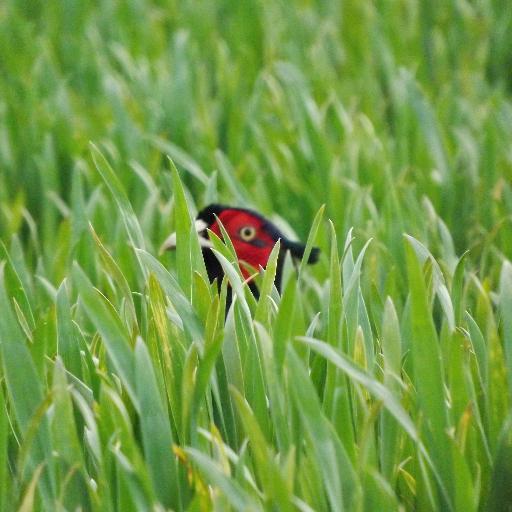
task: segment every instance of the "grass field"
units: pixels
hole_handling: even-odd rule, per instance
[[[511,511],[512,507],[512,3],[500,0],[420,1],[364,0],[336,1],[76,0],[39,2],[4,0],[0,7],[0,511],[262,510],[285,511]],[[258,279],[262,297],[257,303],[242,282],[229,247],[220,247],[236,298],[225,323],[224,300],[208,282],[190,221],[200,208],[214,201],[252,207],[276,221],[287,234],[322,248],[320,263],[297,270],[287,261],[282,297],[272,287],[275,258]],[[174,229],[185,242],[174,254],[158,255],[158,246]]]

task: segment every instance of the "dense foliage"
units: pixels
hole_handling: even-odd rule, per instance
[[[0,510],[263,510],[511,510],[512,500],[512,221],[512,3],[495,0],[439,2],[375,0],[262,2],[162,0],[36,2],[5,0],[0,4],[0,485]],[[276,253],[258,280],[261,296],[257,302],[243,284],[230,244],[216,246],[237,300],[225,319],[226,281],[221,296],[208,282],[191,220],[199,208],[214,201],[254,207],[277,222],[285,232],[322,248],[321,261],[313,267],[287,265],[282,297],[272,287]],[[175,254],[158,256],[158,245],[175,229],[180,243]]]

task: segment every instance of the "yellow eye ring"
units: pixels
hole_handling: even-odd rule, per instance
[[[239,235],[242,240],[246,242],[249,242],[253,240],[256,236],[256,230],[254,227],[250,226],[243,226],[239,231]]]

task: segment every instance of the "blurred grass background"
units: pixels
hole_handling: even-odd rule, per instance
[[[1,232],[7,238],[24,226],[23,208],[37,221],[45,248],[51,248],[66,206],[70,204],[73,176],[81,173],[90,189],[98,183],[90,171],[88,141],[104,144],[137,208],[148,195],[133,167],[140,166],[162,191],[164,155],[169,153],[189,174],[184,179],[199,204],[207,181],[218,171],[217,181],[221,199],[231,202],[248,201],[262,211],[283,215],[303,237],[319,204],[327,203],[327,214],[339,228],[353,226],[388,238],[393,225],[426,238],[427,211],[419,205],[426,197],[451,232],[457,252],[482,243],[487,233],[497,230],[498,248],[512,247],[508,229],[495,229],[510,213],[510,106],[512,44],[509,33],[512,8],[505,2],[433,2],[427,7],[419,2],[209,2],[53,2],[44,4],[6,1],[1,8],[0,148],[2,205]]]
[[[139,510],[161,504],[178,509],[279,507],[296,497],[290,508],[332,510],[342,494],[345,509],[404,506],[409,509],[506,507],[505,476],[509,468],[511,338],[507,321],[512,251],[512,3],[500,1],[292,1],[85,1],[40,2],[5,0],[0,5],[0,225],[5,295],[0,403],[5,414],[0,430],[0,449],[5,456],[0,505],[97,509]],[[170,171],[168,154],[178,167],[191,213],[213,201],[254,207],[305,241],[321,204],[335,227],[335,238],[324,221],[315,237],[324,255],[320,264],[308,270],[301,287],[272,309],[268,304],[256,307],[248,296],[249,320],[238,317],[226,331],[212,321],[223,316],[198,298],[208,287],[166,255],[167,274],[152,260],[133,251],[130,243],[153,254],[187,208],[176,197],[179,180]],[[340,375],[340,366],[305,357],[300,348],[286,359],[291,381],[281,382],[281,370],[253,377],[256,388],[246,389],[228,372],[226,386],[233,384],[255,410],[269,445],[264,447],[238,398],[225,400],[206,376],[187,426],[174,410],[188,395],[177,398],[205,356],[195,334],[206,324],[206,338],[252,344],[254,316],[260,321],[270,315],[263,325],[271,339],[290,342],[294,334],[317,337],[336,347],[394,392],[419,428],[429,456],[442,464],[443,431],[453,429],[462,455],[435,473],[405,438],[376,426],[376,442],[357,437],[357,425],[393,421],[370,402],[364,382]],[[134,353],[155,367],[146,389],[160,389],[163,445],[170,431],[181,449],[183,464],[162,469],[173,484],[159,489],[155,475],[158,459],[147,445],[143,424],[132,431],[125,417],[141,419],[135,382],[147,382],[111,362],[117,349],[112,324],[129,349],[122,357],[132,369]],[[313,451],[300,470],[294,454],[303,429],[328,438],[336,430],[354,470],[342,475],[342,492],[330,481],[322,492],[322,453]],[[291,405],[291,432],[280,423],[266,424],[264,398],[277,392],[279,401],[291,399],[293,386],[309,375],[320,399],[307,412]],[[440,387],[429,410],[430,377],[419,372],[423,354],[410,348],[427,346],[440,337]],[[208,430],[213,417],[212,392],[219,409],[241,414],[236,435],[223,416],[219,435],[211,432],[214,448],[197,439],[197,427]],[[210,496],[198,475],[192,484],[186,476],[191,459],[207,474],[216,475],[206,454],[218,456],[219,473],[212,483],[223,497]],[[83,480],[37,465],[52,452],[66,452]],[[180,363],[167,378],[170,363],[156,347],[176,338]],[[275,458],[283,495],[260,472],[266,456]],[[10,361],[17,361],[37,383],[27,390],[9,373]],[[78,433],[72,441],[50,435],[57,418]],[[119,399],[119,418],[92,417],[94,408],[106,410]],[[292,331],[284,335],[281,309],[300,316]],[[425,417],[439,409],[450,419],[434,418],[432,432],[423,435]],[[408,233],[425,272],[425,282],[402,236]],[[385,353],[386,334],[400,344],[401,359]],[[102,431],[99,445],[84,441],[97,421]],[[359,283],[357,256],[371,237]],[[100,309],[91,286],[98,287],[111,303]],[[115,491],[97,490],[91,482],[102,476]],[[354,255],[348,249],[337,256],[352,227]],[[343,411],[349,415],[355,433],[344,435]],[[382,377],[389,356],[397,380]],[[250,472],[250,499],[238,488]],[[345,377],[349,382],[350,405],[341,396]],[[245,365],[264,358],[247,349]],[[462,337],[470,348],[464,356],[456,351]],[[222,455],[220,437],[237,454]],[[327,424],[307,421],[323,410]],[[241,432],[252,432],[249,456]],[[166,294],[173,304],[171,318],[166,320]],[[102,451],[115,454],[115,461],[97,458]],[[193,248],[190,268],[201,270]],[[6,338],[20,341],[11,354]],[[90,142],[100,149],[94,163]],[[68,483],[78,486],[65,498]],[[442,488],[453,480],[457,489]],[[426,315],[434,325],[420,323]],[[23,403],[27,391],[34,401]]]

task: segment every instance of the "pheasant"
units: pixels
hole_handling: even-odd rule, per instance
[[[198,233],[207,272],[211,283],[215,280],[220,284],[224,273],[220,264],[211,249],[212,245],[208,237],[208,230],[222,238],[219,220],[227,232],[235,249],[243,276],[250,280],[251,273],[250,269],[246,264],[255,269],[266,267],[271,252],[275,244],[279,239],[281,249],[278,257],[275,283],[276,289],[280,291],[285,254],[288,250],[294,259],[299,260],[304,256],[305,244],[288,239],[274,224],[258,213],[250,209],[233,207],[217,204],[211,204],[199,212],[195,221],[195,227]],[[172,233],[164,242],[160,250],[170,250],[176,248],[176,234]],[[311,264],[318,260],[319,254],[319,248],[312,248],[307,262]],[[254,295],[258,297],[258,291],[255,285],[249,281],[249,285]]]

